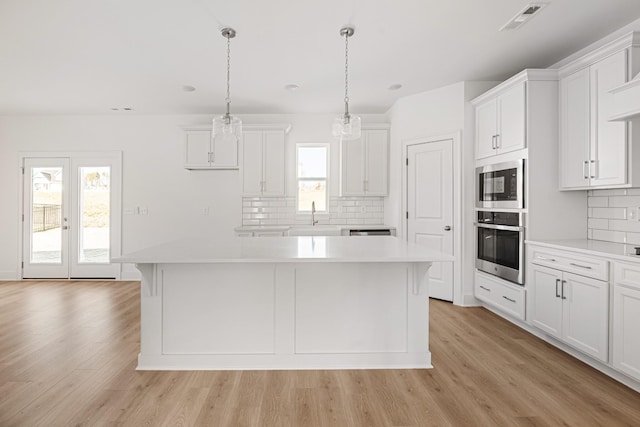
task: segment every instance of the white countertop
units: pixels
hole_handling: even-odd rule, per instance
[[[564,250],[568,250],[594,256],[599,256],[626,261],[635,262],[640,262],[640,256],[635,255],[634,247],[640,245],[636,245],[617,243],[585,239],[572,239],[568,240],[538,240],[534,241],[528,240],[524,243],[529,244]]]
[[[296,224],[294,225],[247,225],[235,227],[234,231],[238,232],[247,231],[286,231],[290,229],[301,228],[308,228],[315,227],[320,229],[323,228],[335,228],[336,230],[349,229],[365,229],[369,230],[388,229],[396,229],[393,227],[382,224],[356,224],[346,225],[342,224],[338,225],[328,224],[319,224],[315,226],[311,226],[310,224]]]
[[[333,236],[329,237],[319,236],[303,236],[301,237],[271,237],[251,238],[235,237],[217,240],[203,239],[188,239],[170,242],[131,253],[112,259],[116,263],[218,263],[305,262],[420,262],[453,261],[452,256],[421,247],[392,236],[372,236],[365,238],[356,238],[345,236]]]

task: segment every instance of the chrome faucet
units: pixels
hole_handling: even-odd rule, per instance
[[[315,214],[316,210],[315,205],[315,201],[312,201],[311,210],[312,227],[313,226],[315,226],[318,222],[318,220],[315,220]]]

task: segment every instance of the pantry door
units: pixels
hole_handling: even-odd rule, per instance
[[[111,263],[111,258],[120,254],[120,153],[110,155],[92,156],[80,155],[68,157],[36,157],[24,158],[23,223],[23,251],[22,278],[69,278],[73,279],[92,278],[118,279],[120,275],[120,265]]]
[[[406,168],[407,174],[407,212],[406,216],[408,241],[450,255],[454,255],[453,244],[453,139],[438,141],[413,144],[407,146]],[[433,264],[429,271],[429,297],[449,301],[453,301],[453,262],[439,262]]]

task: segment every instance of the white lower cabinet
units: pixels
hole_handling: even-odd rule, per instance
[[[614,272],[613,313],[613,367],[640,382],[640,335],[639,331],[640,323],[640,266],[616,262]]]
[[[539,265],[531,264],[528,286],[532,300],[530,318],[532,325],[542,330],[548,334],[585,353],[604,362],[608,362],[609,302],[609,285],[607,281],[600,280],[554,269]]]
[[[484,302],[513,317],[521,320],[525,320],[525,291],[524,287],[506,282],[496,277],[479,272],[476,272],[475,281],[475,294],[476,298]]]

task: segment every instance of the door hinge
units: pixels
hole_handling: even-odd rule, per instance
[[[24,269],[24,261],[22,261],[21,264],[21,268]]]
[[[24,212],[22,215],[22,222],[24,222]]]
[[[406,165],[408,166],[409,165],[409,161],[407,157],[406,159]]]
[[[406,215],[406,219],[409,219],[409,213],[407,210]]]
[[[21,172],[23,176],[25,172],[25,168],[23,167],[21,167]]]

